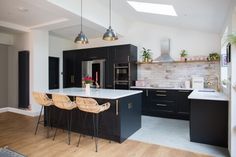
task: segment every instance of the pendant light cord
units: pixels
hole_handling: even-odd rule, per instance
[[[109,9],[110,7],[109,12],[109,17],[110,15],[109,19],[110,23],[109,21],[109,26],[111,26],[111,0],[108,2],[110,2],[109,5]]]
[[[83,20],[82,15],[82,3],[83,5],[82,1],[84,0],[81,0],[81,33],[82,31]]]

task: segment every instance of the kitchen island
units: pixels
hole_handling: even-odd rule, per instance
[[[141,113],[142,91],[132,90],[125,90],[103,89],[95,89],[91,88],[90,92],[86,92],[84,88],[63,88],[65,89],[50,90],[46,92],[49,96],[53,94],[60,94],[69,96],[73,101],[77,96],[82,97],[93,98],[97,100],[99,104],[105,103],[106,102],[110,102],[111,104],[110,108],[106,111],[100,114],[99,119],[99,137],[102,138],[112,140],[121,143],[127,139],[131,135],[141,128]],[[88,115],[85,122],[84,126],[82,125],[86,113],[82,112],[78,109],[74,109],[72,112],[72,123],[71,130],[75,132],[81,133],[87,135],[93,135],[92,115]],[[45,111],[45,124],[47,125],[46,119],[50,118],[53,126],[55,127],[55,122],[58,118],[60,109],[56,108],[55,106],[51,106],[50,109],[52,112],[49,118]],[[59,123],[62,124],[60,127],[61,128],[67,129],[66,123],[66,115],[65,118]],[[47,106],[45,110],[49,109]]]

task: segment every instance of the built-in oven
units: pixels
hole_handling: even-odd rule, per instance
[[[114,64],[115,82],[116,81],[129,81],[129,63],[122,63],[120,64]]]
[[[120,63],[118,64],[114,64],[114,88],[117,89],[129,89],[130,85],[130,63]]]

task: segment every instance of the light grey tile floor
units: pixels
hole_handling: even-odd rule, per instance
[[[154,117],[146,116],[142,116],[142,128],[139,130],[128,139],[130,139],[144,142],[154,144],[176,148],[190,151],[200,153],[206,154],[218,157],[227,157],[228,155],[228,150],[225,148],[219,147],[203,144],[192,142],[190,142],[189,131],[189,121],[181,120],[170,119]]]

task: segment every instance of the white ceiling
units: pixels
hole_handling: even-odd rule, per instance
[[[142,21],[157,24],[177,27],[186,28],[218,33],[221,31],[231,0],[135,0],[145,2],[165,4],[170,4],[174,6],[176,11],[178,15],[177,17],[170,16],[149,14],[136,12],[127,2],[127,0],[112,0],[113,4],[112,7],[115,12],[123,17],[127,18],[129,20]],[[51,33],[69,39],[73,39],[79,33],[80,29],[79,25],[80,23],[80,17],[72,13],[50,3],[45,0],[0,0],[0,21],[3,21],[23,26],[29,28],[43,28],[51,31]],[[105,29],[97,24],[84,20],[84,33],[90,38],[95,38],[100,37],[102,33],[104,33]],[[101,4],[108,8],[108,4],[109,0],[99,0]],[[29,10],[26,12],[19,11],[19,8],[25,8]],[[0,31],[10,31],[2,29],[1,27]]]
[[[74,40],[74,39],[80,31],[80,17],[59,7],[54,5],[50,3],[45,0],[0,0],[0,21],[14,24],[22,26],[30,29],[35,28],[45,29],[51,31],[52,34],[60,36],[65,38]],[[84,19],[84,31],[89,38],[97,38],[100,33],[106,29],[92,22],[90,22]],[[0,32],[3,32],[11,34],[17,33],[19,32],[14,30],[5,28],[0,26]],[[20,10],[19,8],[24,8],[29,10],[25,12]]]
[[[150,3],[156,3],[173,5],[178,15],[177,17],[161,15],[157,15],[137,12],[127,3],[127,0],[112,0],[112,6],[113,10],[125,17],[138,21],[142,21],[156,24],[172,26],[177,27],[193,29],[210,32],[214,32],[219,33],[222,29],[223,24],[230,5],[231,0],[130,0],[132,1],[136,1]],[[108,6],[108,0],[100,0],[104,5]]]

